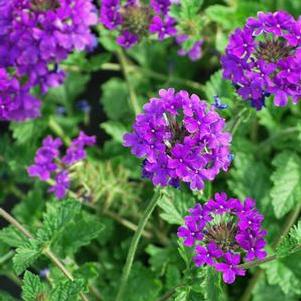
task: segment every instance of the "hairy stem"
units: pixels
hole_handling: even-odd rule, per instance
[[[3,218],[17,229],[28,238],[30,239],[34,239],[33,235],[29,232],[14,218],[7,212],[4,209],[0,208],[0,214]],[[44,249],[44,253],[62,272],[69,280],[73,281],[74,279],[71,273],[66,269],[62,263],[49,249]],[[85,295],[84,293],[80,292],[80,296],[83,301],[88,301],[88,299]]]
[[[142,232],[149,219],[157,204],[160,197],[160,192],[158,189],[154,194],[151,200],[148,204],[140,221],[138,225],[137,231],[135,233],[132,239],[130,247],[127,255],[126,262],[123,269],[123,272],[119,289],[117,294],[116,301],[121,301],[123,300],[123,296],[128,280],[131,270],[136,252],[137,250],[138,244],[142,235]]]
[[[128,67],[128,63],[125,55],[122,49],[119,49],[116,54],[120,63],[121,67],[123,73],[128,87],[130,103],[135,114],[136,115],[137,115],[141,112],[141,108],[138,102],[138,100],[133,84],[132,86],[132,81],[129,75]]]

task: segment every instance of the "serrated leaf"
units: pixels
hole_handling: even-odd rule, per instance
[[[296,250],[300,249],[301,245],[301,221],[299,221],[298,224],[291,229],[286,237],[283,238],[281,242],[277,248],[276,253],[279,257],[283,257],[287,256],[291,253],[296,251]]]
[[[100,233],[104,230],[104,225],[94,216],[90,214],[84,212],[78,215],[76,219],[65,228],[61,236],[57,243],[57,247],[61,248],[65,254],[72,254],[76,253],[79,248],[83,246],[88,245],[92,240],[97,238]]]
[[[271,191],[272,202],[274,209],[275,214],[277,218],[281,218],[293,208],[300,201],[301,195],[301,188],[300,184],[301,178],[301,163],[299,157],[294,153],[286,151],[276,156],[272,163],[276,169],[271,177],[273,184]]]
[[[59,282],[51,292],[50,294],[49,301],[74,301],[78,300],[79,293],[83,290],[84,284],[84,282],[80,279],[76,279],[78,280],[70,281]]]
[[[263,266],[265,268],[267,277],[269,284],[274,285],[279,285],[284,293],[287,294],[294,292],[292,293],[300,294],[301,292],[301,284],[300,279],[298,279],[294,273],[285,265],[280,261],[274,261],[270,263]]]
[[[43,217],[43,226],[37,232],[37,237],[40,242],[47,243],[45,242],[51,243],[61,231],[63,231],[64,227],[68,225],[68,223],[75,219],[75,217],[79,214],[81,206],[79,202],[72,199],[67,199],[69,200],[64,200],[60,202],[56,202],[48,203],[47,210]]]
[[[170,224],[175,224],[179,225],[183,224],[183,218],[186,213],[187,215],[187,209],[191,207],[194,203],[194,199],[191,195],[186,193],[179,190],[175,190],[167,189],[158,202],[158,206],[164,211],[160,215],[162,219],[166,220]]]
[[[10,125],[10,129],[12,130],[13,134],[13,138],[16,139],[16,143],[22,145],[28,142],[32,143],[41,137],[43,133],[44,129],[46,129],[47,125],[48,124],[46,124],[40,120],[30,120],[32,121],[21,122],[23,123],[12,122]]]
[[[27,240],[25,236],[13,227],[11,226],[1,229],[0,232],[0,241],[12,247],[19,247],[24,244]]]
[[[45,288],[42,283],[39,277],[28,271],[26,271],[24,275],[22,289],[22,297],[24,301],[45,300],[46,300],[46,295]]]
[[[30,266],[38,259],[42,252],[41,245],[39,244],[34,240],[30,240],[24,244],[20,247],[16,249],[16,254],[13,258],[13,263],[14,269],[18,275],[20,274]]]

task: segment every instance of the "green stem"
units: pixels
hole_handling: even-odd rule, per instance
[[[231,132],[231,133],[233,137],[236,132],[239,126],[243,119],[244,115],[244,113],[248,111],[248,109],[247,108],[243,108],[236,116],[231,124],[230,123],[229,130],[227,131]]]
[[[49,118],[49,122],[48,124],[51,130],[63,140],[66,145],[70,145],[71,143],[71,139],[67,136],[62,128],[56,120],[52,117]]]
[[[290,229],[294,225],[300,214],[301,210],[301,202],[289,215],[280,233],[272,245],[274,249],[275,248],[281,243],[284,237],[288,234]],[[240,300],[241,301],[249,301],[251,298],[252,292],[261,276],[263,272],[263,270],[261,269],[256,271],[249,283],[249,284],[246,289]],[[277,258],[273,258],[273,260],[275,259]],[[263,261],[260,262],[263,263]]]
[[[151,200],[148,204],[140,221],[138,225],[137,231],[135,233],[132,239],[130,247],[127,255],[126,262],[123,269],[123,272],[119,289],[117,294],[116,301],[121,301],[123,300],[123,296],[128,280],[131,270],[136,252],[137,250],[138,244],[142,235],[142,232],[157,204],[159,199],[160,199],[160,192],[158,189],[154,194]]]
[[[33,235],[29,232],[14,218],[7,212],[4,209],[0,208],[0,216],[1,216],[8,222],[16,228],[29,239],[34,239]],[[73,281],[74,279],[71,273],[66,269],[62,263],[49,249],[44,249],[44,254],[56,265],[69,280]],[[83,301],[88,301],[88,299],[85,295],[84,293],[80,292],[80,296]]]
[[[15,252],[12,250],[10,251],[6,254],[4,256],[0,257],[0,265],[1,265],[10,259],[15,255]]]
[[[138,102],[138,99],[133,85],[132,84],[132,80],[129,75],[128,64],[126,57],[122,49],[118,49],[117,53],[116,53],[121,66],[122,71],[124,75],[128,88],[129,94],[129,98],[131,106],[135,114],[136,115],[137,115],[141,112],[141,108]]]

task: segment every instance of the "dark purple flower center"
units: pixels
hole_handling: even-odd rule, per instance
[[[274,38],[271,40],[267,38],[263,41],[260,41],[255,53],[256,58],[265,60],[266,61],[272,63],[276,63],[280,60],[289,57],[293,55],[296,48],[294,47],[289,46],[286,41],[280,38]]]
[[[172,147],[178,143],[183,143],[185,137],[188,135],[189,135],[182,122],[181,124],[176,120],[175,116],[170,115],[169,113],[165,113],[166,119],[168,123],[169,128],[171,133],[171,137],[168,145],[166,146],[170,146]]]
[[[57,0],[31,0],[31,8],[36,11],[46,11],[53,10],[57,9],[60,5],[59,1]]]
[[[148,35],[149,26],[151,22],[152,16],[152,12],[149,7],[137,6],[128,6],[122,8],[120,13],[121,13],[123,20],[122,27],[123,31],[127,31],[139,36],[139,37]]]
[[[232,222],[221,222],[218,224],[211,225],[209,224],[204,232],[205,233],[204,240],[207,243],[214,241],[222,250],[226,252],[232,250],[237,250],[239,247],[235,239],[236,234],[238,229],[237,228],[236,223],[231,221]]]

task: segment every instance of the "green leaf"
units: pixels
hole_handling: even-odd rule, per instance
[[[220,301],[225,300],[221,281],[221,274],[217,272],[214,268],[210,267],[207,268],[206,283],[206,289],[204,290],[206,295],[206,300],[209,301],[214,301],[218,300]]]
[[[43,134],[43,131],[47,128],[47,124],[44,121],[36,119],[37,120],[33,120],[20,123],[14,122],[10,123],[10,128],[13,132],[13,138],[16,139],[16,143],[20,145],[30,142],[31,143],[38,140]]]
[[[276,285],[270,285],[266,283],[265,279],[260,279],[262,280],[257,282],[256,286],[252,292],[253,296],[253,301],[295,301],[299,300],[297,296],[292,293],[286,294],[284,294],[280,287]]]
[[[16,254],[13,258],[13,265],[16,272],[19,275],[36,261],[42,253],[41,245],[39,244],[34,240],[30,240],[24,244],[20,247],[16,249]]]
[[[270,263],[263,265],[263,267],[266,271],[266,273],[269,284],[274,285],[279,285],[284,293],[286,294],[293,293],[300,294],[301,292],[301,284],[300,279],[298,279],[294,273],[284,264],[280,261],[274,261]]]
[[[131,273],[126,289],[124,296],[124,301],[152,301],[157,299],[159,295],[161,288],[161,284],[159,280],[155,276],[155,275],[146,268],[139,263],[135,263],[133,267]]]
[[[126,121],[130,121],[132,117],[132,113],[129,107],[128,102],[128,97],[129,97],[127,88],[126,83],[122,80],[118,78],[112,78],[108,81],[102,85],[102,91],[101,102],[107,115],[110,120],[114,121],[118,121],[126,123]]]
[[[271,184],[269,180],[270,171],[267,168],[263,162],[254,159],[252,155],[239,152],[235,152],[235,155],[233,163],[234,166],[231,169],[229,173],[230,177],[227,183],[234,195],[243,200],[248,196],[254,198],[261,205],[270,203],[270,196],[269,196]]]
[[[0,301],[17,301],[17,299],[16,299],[10,295],[6,292],[4,291],[0,291]]]
[[[21,233],[13,227],[11,226],[1,229],[0,232],[0,241],[12,247],[19,247],[24,244],[27,240],[27,238]]]
[[[273,185],[271,192],[272,202],[274,209],[275,214],[277,218],[281,218],[293,208],[300,202],[301,194],[301,188],[300,184],[301,178],[301,163],[299,158],[296,154],[291,152],[286,151],[276,156],[272,163],[276,169],[272,175],[271,178]]]
[[[96,216],[86,213],[82,212],[77,218],[70,223],[69,226],[66,226],[60,238],[56,244],[65,254],[70,255],[76,253],[79,248],[83,246],[88,245],[93,239],[97,238],[104,228],[104,225],[100,222]]]
[[[24,301],[45,300],[46,300],[46,295],[44,286],[40,280],[39,276],[35,275],[32,273],[28,271],[26,271],[24,275],[22,289],[22,297]]]
[[[106,132],[108,134],[112,137],[114,141],[121,143],[123,142],[123,137],[127,130],[123,124],[119,122],[113,121],[108,121],[101,124],[101,128],[103,128]]]
[[[64,281],[57,284],[50,294],[49,301],[75,301],[79,299],[78,294],[82,291],[84,287],[84,282],[80,279],[76,279],[78,280],[70,281]]]
[[[289,254],[298,250],[300,250],[301,244],[301,221],[299,221],[298,224],[293,227],[292,228],[287,235],[283,238],[281,242],[277,248],[276,253],[279,257],[285,257],[289,255]]]
[[[55,239],[58,234],[64,230],[68,223],[75,219],[75,217],[79,214],[81,206],[79,202],[75,200],[71,199],[67,199],[60,202],[56,202],[48,203],[47,210],[43,217],[43,226],[37,232],[37,236],[39,241],[45,243],[50,243]]]
[[[166,189],[164,193],[158,202],[158,206],[164,211],[160,215],[162,219],[166,220],[170,224],[175,224],[179,225],[183,224],[183,216],[187,214],[187,209],[191,207],[194,203],[194,199],[191,195],[179,190]]]

